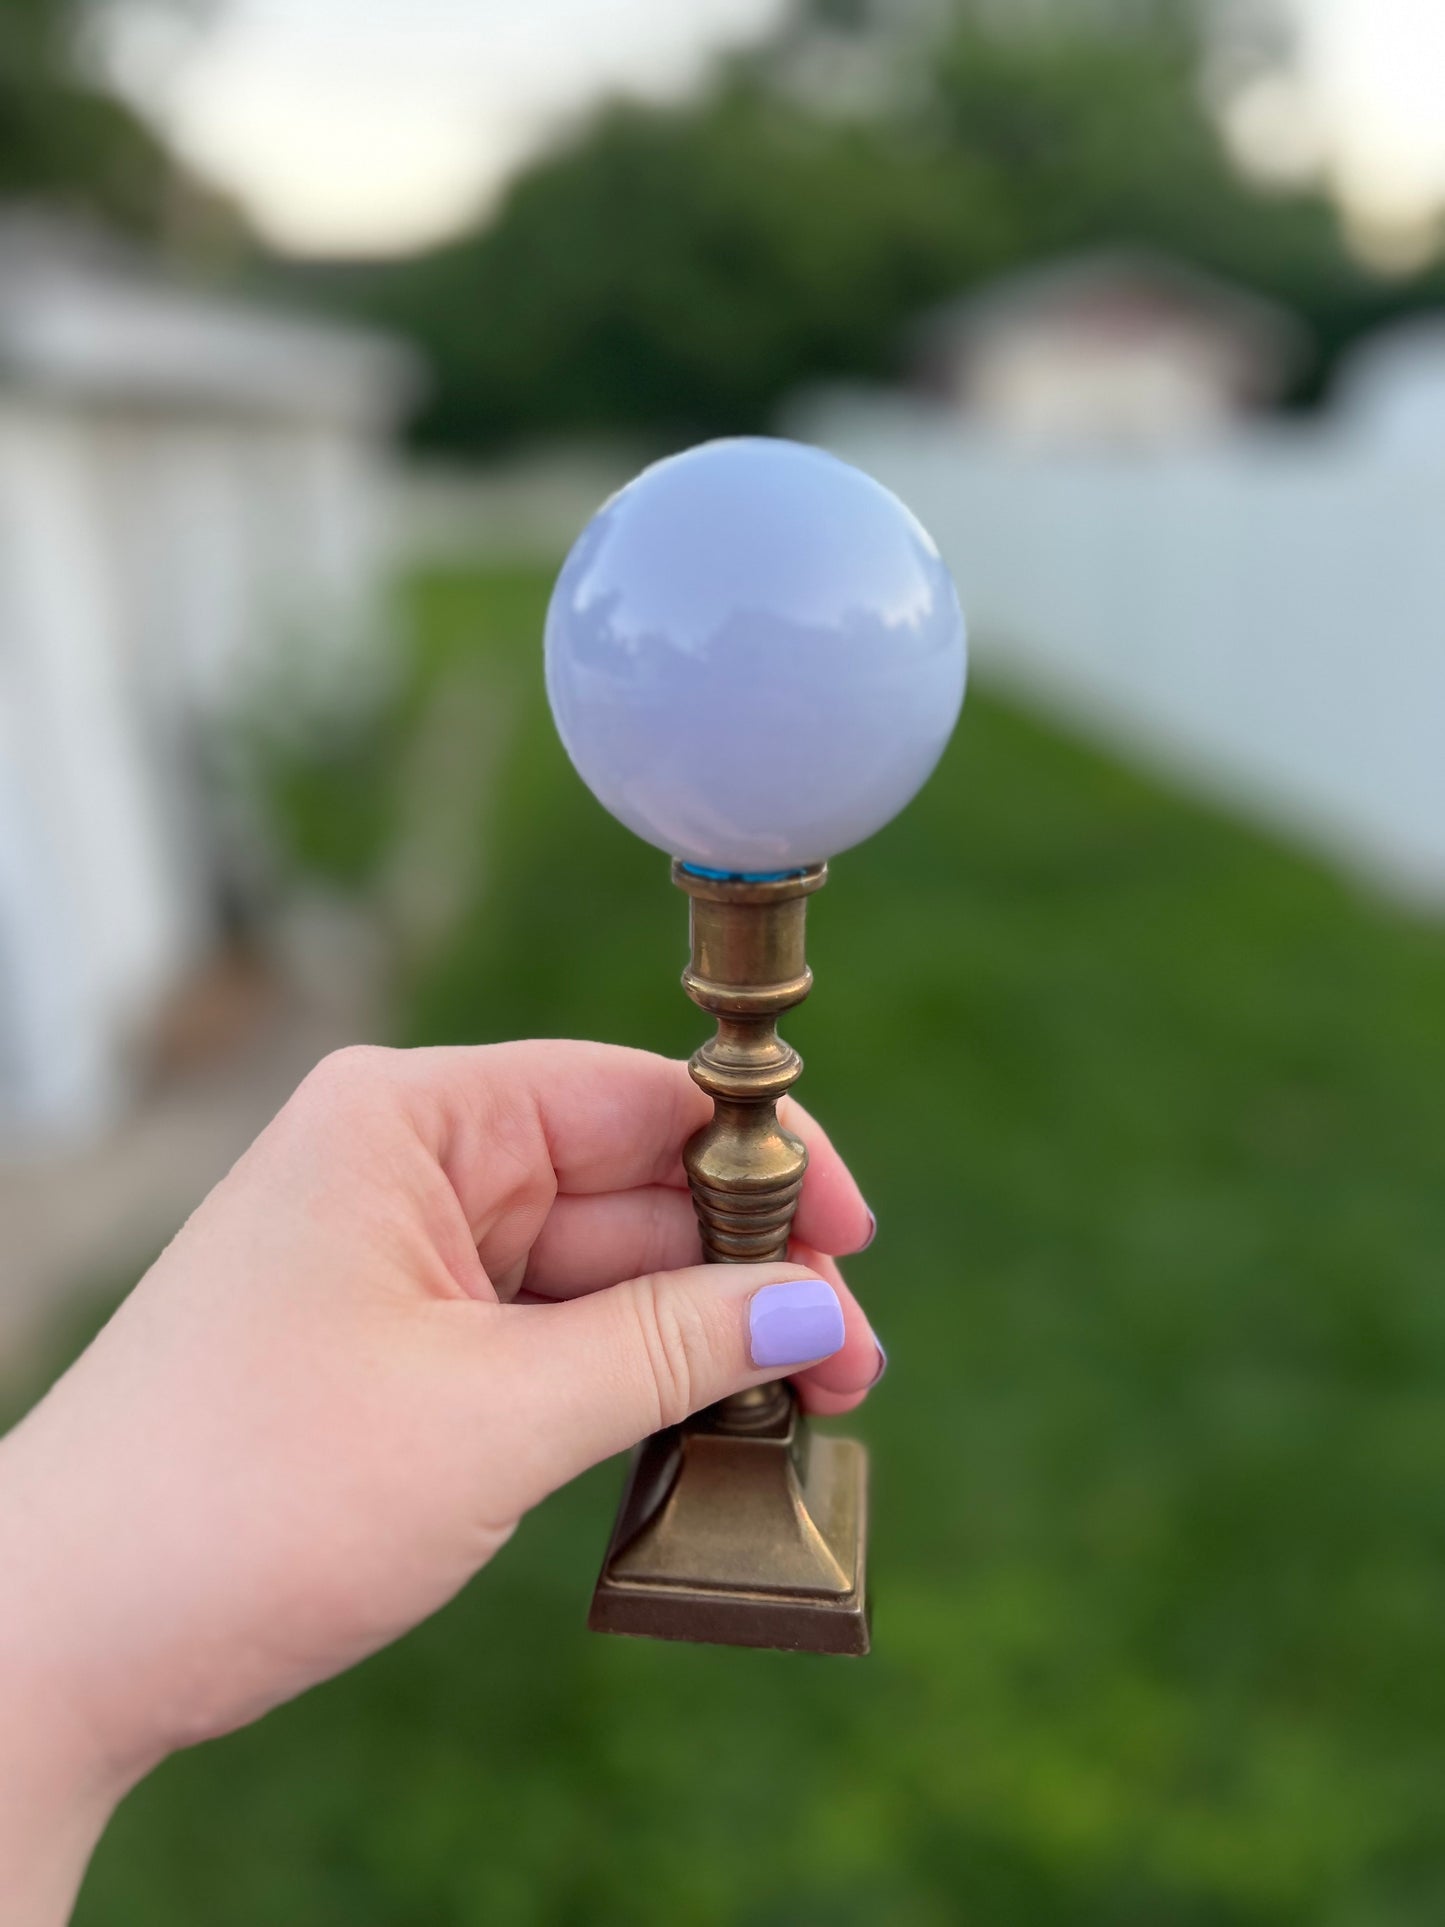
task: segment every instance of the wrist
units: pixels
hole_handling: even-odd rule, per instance
[[[127,1786],[75,1743],[56,1707],[36,1700],[23,1680],[18,1685],[8,1656],[0,1661],[0,1702],[5,1710],[0,1733],[0,1917],[11,1927],[47,1927],[67,1921],[91,1854]]]
[[[48,1506],[28,1478],[14,1436],[0,1443],[0,1720],[0,1919],[9,1927],[47,1927],[67,1919],[91,1853],[117,1804],[145,1772],[148,1762],[117,1747],[86,1707],[82,1624],[94,1601],[93,1577],[81,1567],[66,1575],[66,1530],[61,1508]]]

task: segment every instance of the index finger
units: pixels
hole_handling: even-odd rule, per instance
[[[556,1191],[576,1196],[621,1191],[647,1185],[686,1186],[681,1152],[688,1139],[709,1120],[713,1106],[681,1063],[650,1052],[584,1041],[533,1040],[485,1046],[441,1047],[407,1053],[407,1082],[426,1105],[434,1148],[474,1229],[484,1225],[497,1203],[498,1150],[504,1150],[515,1175],[517,1164],[554,1174]],[[809,1164],[797,1213],[796,1235],[822,1251],[844,1254],[867,1243],[873,1222],[860,1190],[826,1134],[799,1104],[785,1099],[780,1118],[809,1148]]]

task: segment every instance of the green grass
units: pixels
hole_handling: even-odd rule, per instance
[[[944,767],[906,818],[838,865],[812,916],[816,995],[789,1027],[809,1063],[803,1091],[850,1157],[881,1222],[877,1246],[851,1268],[893,1359],[887,1384],[859,1422],[875,1461],[875,1655],[862,1664],[594,1639],[581,1624],[619,1479],[608,1467],[555,1498],[457,1604],[393,1650],[243,1734],[174,1760],[130,1800],[99,1853],[77,1917],[84,1927],[447,1927],[453,1923],[652,1927],[948,1927],[963,1921],[1026,1927],[1392,1927],[1445,1917],[1445,941],[1266,844],[974,698]],[[429,580],[417,590],[423,683],[482,662],[505,724],[507,767],[476,821],[477,883],[447,945],[410,984],[402,1023],[411,1041],[576,1033],[686,1051],[702,1029],[678,988],[685,917],[661,858],[631,841],[582,791],[553,741],[539,689],[542,580]]]

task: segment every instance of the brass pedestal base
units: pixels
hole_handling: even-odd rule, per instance
[[[588,1621],[595,1631],[702,1642],[858,1656],[870,1649],[864,1582],[866,1531],[866,1452],[855,1440],[811,1436],[786,1388],[766,1387],[754,1395],[752,1430],[737,1429],[750,1421],[735,1401],[645,1441],[636,1454]]]

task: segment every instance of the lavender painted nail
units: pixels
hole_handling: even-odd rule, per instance
[[[836,1353],[843,1346],[845,1333],[842,1308],[834,1289],[824,1280],[810,1279],[763,1286],[753,1294],[749,1308],[750,1351],[754,1365],[761,1368],[800,1365]]]

